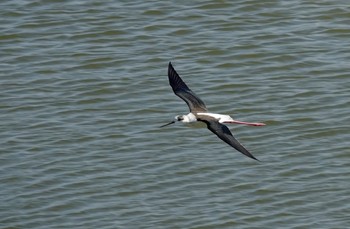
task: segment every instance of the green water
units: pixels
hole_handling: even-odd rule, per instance
[[[0,228],[7,228],[230,228],[347,228],[350,224],[350,146],[349,117],[350,79],[349,75],[350,45],[349,34],[350,8],[347,1],[174,1],[21,1],[13,0],[0,2],[1,25],[0,30],[0,139],[1,149],[0,172]],[[169,60],[195,93],[202,98],[211,112],[229,114],[238,120],[267,123],[265,127],[229,126],[233,133],[261,162],[257,162],[242,155],[222,142],[204,127],[176,125],[161,129],[157,128],[179,114],[186,114],[188,110],[185,103],[173,94],[167,80],[167,67]]]

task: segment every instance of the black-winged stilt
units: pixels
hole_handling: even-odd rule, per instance
[[[243,154],[253,159],[258,160],[246,149],[241,145],[239,141],[234,138],[229,128],[221,123],[229,123],[242,124],[254,126],[264,126],[264,123],[258,123],[244,122],[232,119],[229,115],[225,115],[214,113],[209,113],[204,103],[183,81],[177,73],[169,61],[168,74],[169,82],[175,94],[186,102],[190,110],[190,113],[186,115],[177,115],[174,120],[167,124],[160,126],[163,127],[172,124],[178,121],[185,123],[190,123],[199,121],[204,122],[207,126],[207,128],[215,134],[222,140]]]

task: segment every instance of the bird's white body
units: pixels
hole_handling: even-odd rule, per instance
[[[205,112],[207,113],[197,113],[197,115],[207,116],[215,118],[218,122],[223,123],[225,122],[234,121],[229,115],[225,115],[214,113],[209,113]],[[180,121],[184,123],[189,123],[196,122],[197,120],[196,116],[192,113],[188,113],[190,114],[184,115],[181,117],[184,119]]]
[[[266,125],[264,123],[260,123],[246,122],[235,120],[230,116],[228,115],[218,114],[216,113],[200,112],[195,115],[192,113],[186,114],[188,115],[183,115],[181,116],[182,118],[183,119],[179,120],[178,119],[179,116],[176,116],[175,119],[176,121],[180,121],[184,123],[191,123],[196,122],[198,121],[196,117],[196,115],[204,116],[208,116],[214,118],[220,123],[224,123],[241,124],[253,126],[262,126]]]
[[[218,122],[222,123],[226,122],[235,121],[228,115],[226,115],[214,113],[196,113],[199,115],[205,115],[215,118],[217,121],[218,119]]]

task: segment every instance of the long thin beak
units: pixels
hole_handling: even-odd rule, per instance
[[[172,121],[164,125],[160,126],[160,128],[170,125],[175,123],[175,121]]]

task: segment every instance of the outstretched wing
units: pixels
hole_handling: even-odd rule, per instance
[[[191,112],[207,112],[207,109],[203,101],[191,90],[189,88],[183,81],[177,73],[170,62],[169,63],[168,70],[168,74],[169,82],[175,94],[186,102]]]
[[[243,145],[241,145],[239,141],[234,138],[231,132],[228,127],[220,123],[215,120],[205,120],[203,121],[207,124],[207,128],[215,134],[222,140],[243,154],[251,158],[260,161],[252,155],[247,149],[245,149]]]

